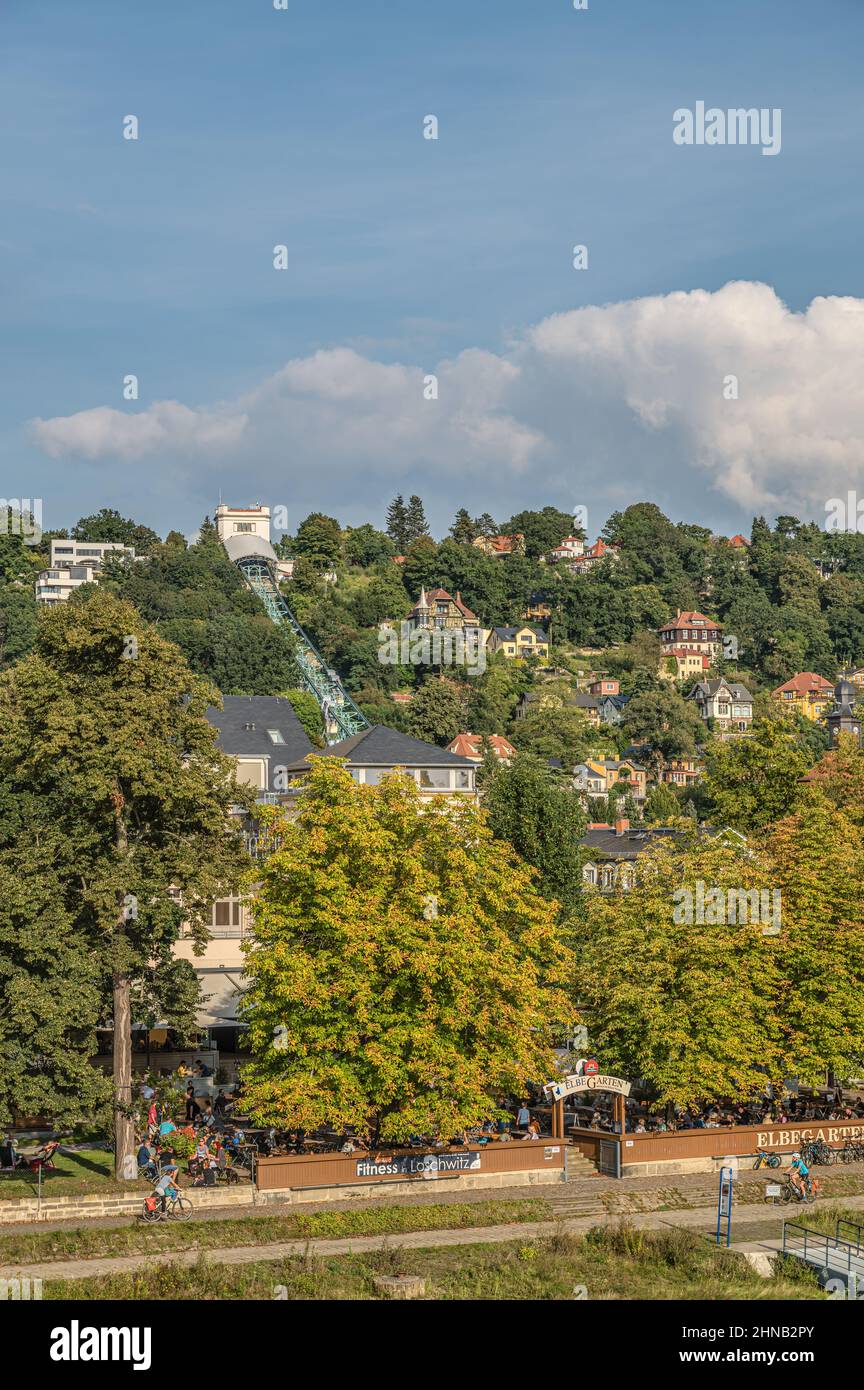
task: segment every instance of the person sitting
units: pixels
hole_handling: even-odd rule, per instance
[[[535,1118],[531,1120],[525,1133],[522,1137],[527,1140],[539,1139],[541,1136],[541,1130],[539,1121]]]
[[[155,1148],[144,1138],[139,1147],[137,1157],[140,1177],[155,1178],[158,1174],[158,1169],[155,1160]]]
[[[13,1170],[19,1166],[23,1161],[16,1151],[14,1141],[11,1135],[6,1135],[0,1145],[0,1169]]]

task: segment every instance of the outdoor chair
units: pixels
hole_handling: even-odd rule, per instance
[[[26,1162],[32,1172],[45,1171],[56,1171],[56,1166],[54,1162],[54,1156],[59,1146],[59,1141],[49,1141],[40,1152],[27,1158]]]

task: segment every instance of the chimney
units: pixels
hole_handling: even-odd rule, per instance
[[[616,836],[621,836],[630,830],[630,824],[629,819],[617,819],[614,824]]]

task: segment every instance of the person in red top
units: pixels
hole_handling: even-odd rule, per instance
[[[158,1126],[158,1115],[155,1096],[149,1107],[147,1116],[148,1130],[148,1134],[151,1138],[156,1133]]]

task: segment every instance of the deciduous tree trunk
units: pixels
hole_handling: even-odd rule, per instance
[[[127,1158],[132,1155],[134,1146],[134,1128],[131,1112],[132,1090],[131,995],[129,975],[116,971],[113,977],[113,1064],[115,1107],[115,1179],[122,1181],[125,1177],[125,1167]]]

